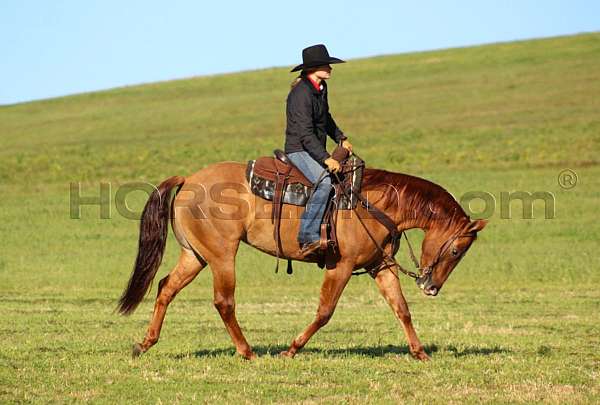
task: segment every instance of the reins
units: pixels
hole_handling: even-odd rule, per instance
[[[388,230],[393,253],[390,256],[375,238],[364,222],[363,218],[359,215],[358,211],[354,210],[356,216],[370,239],[383,257],[381,264],[373,269],[361,271],[356,271],[351,274],[356,275],[361,275],[367,273],[374,277],[379,272],[387,268],[395,267],[400,271],[410,277],[416,279],[420,277],[417,273],[408,270],[401,266],[396,260],[394,256],[399,247],[400,241],[403,233],[409,249],[411,258],[416,268],[420,270],[419,265],[411,245],[404,231],[398,232],[394,223],[389,216],[375,206],[369,204],[367,200],[359,193],[357,198],[365,209],[372,214],[374,218]],[[340,185],[339,188],[346,198],[349,199],[348,193],[342,185],[343,184],[337,172],[333,174]],[[397,273],[391,272],[398,278]]]
[[[382,270],[389,269],[395,277],[399,279],[398,275],[390,269],[395,267],[401,272],[417,281],[418,279],[429,276],[431,274],[443,255],[453,242],[460,237],[467,236],[459,232],[445,242],[440,248],[434,260],[428,266],[421,268],[405,231],[398,232],[394,223],[386,213],[374,206],[369,204],[367,200],[359,193],[357,197],[363,207],[374,216],[373,217],[387,229],[389,233],[390,243],[392,247],[392,254],[387,253],[382,245],[377,241],[368,228],[359,214],[358,211],[354,210],[355,214],[369,237],[383,257],[381,263],[372,269],[361,271],[356,271],[351,274],[355,275],[370,274],[373,278]],[[406,269],[396,261],[395,254],[399,248],[402,235],[404,235],[409,251],[409,255],[418,273]],[[350,198],[347,193],[340,178],[337,173],[332,173],[340,184],[339,188],[346,198]]]

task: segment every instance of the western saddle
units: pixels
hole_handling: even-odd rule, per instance
[[[253,194],[273,202],[273,207],[271,213],[271,220],[274,225],[274,232],[273,236],[276,243],[276,254],[279,259],[282,248],[280,237],[280,228],[282,209],[284,203],[300,206],[305,206],[309,199],[314,186],[292,162],[283,151],[276,149],[273,157],[267,156],[248,161],[246,173],[246,178]],[[331,156],[340,162],[342,169],[332,179],[334,194],[329,199],[321,225],[320,254],[315,258],[320,267],[331,267],[339,259],[336,229],[337,209],[343,209],[350,210],[355,208],[359,197],[364,161],[355,155],[349,155],[347,150],[338,146]],[[291,263],[288,259],[288,274],[292,272]],[[278,270],[279,261],[277,259],[276,273]]]

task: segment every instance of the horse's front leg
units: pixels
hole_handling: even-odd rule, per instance
[[[327,270],[325,273],[324,281],[321,288],[320,299],[319,305],[315,319],[303,332],[294,339],[288,350],[280,354],[287,357],[293,357],[308,341],[319,329],[327,324],[334,312],[338,301],[352,273],[352,266],[338,265],[335,269]]]
[[[410,352],[412,356],[419,360],[429,360],[429,356],[425,352],[421,343],[417,336],[411,321],[411,316],[405,299],[402,293],[399,281],[389,268],[377,273],[375,280],[381,293],[391,307],[397,318],[401,321],[408,343]]]

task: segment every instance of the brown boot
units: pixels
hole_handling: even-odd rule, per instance
[[[304,257],[315,255],[317,255],[321,253],[320,248],[320,241],[318,240],[316,241],[302,244],[299,254]]]

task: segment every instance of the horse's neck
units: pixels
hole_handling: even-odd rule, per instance
[[[428,204],[428,212],[424,212],[416,210],[414,204],[404,204],[400,203],[394,219],[397,225],[399,231],[414,229],[421,229],[426,233],[432,231],[438,231],[449,228],[452,224],[461,223],[468,220],[468,218],[462,209],[457,206],[453,212],[446,212],[444,207],[438,204],[432,203]]]
[[[436,223],[433,221],[426,220],[422,218],[409,218],[403,217],[397,224],[399,231],[403,231],[413,229],[420,229],[426,232],[436,227]]]
[[[434,230],[443,230],[459,226],[469,218],[450,193],[438,185],[427,180],[408,175],[383,171],[376,169],[365,170],[365,177],[370,185],[366,187],[367,192],[372,190],[381,192],[383,196],[380,200],[384,206],[378,208],[384,210],[394,221],[400,231],[414,228],[418,228],[428,232]]]

